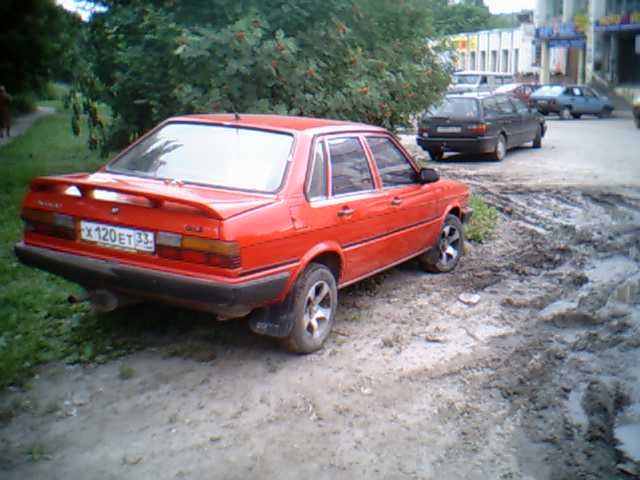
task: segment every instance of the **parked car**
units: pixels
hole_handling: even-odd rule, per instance
[[[542,115],[530,108],[517,98],[499,94],[487,95],[471,95],[447,96],[440,104],[426,111],[420,119],[417,140],[418,145],[428,152],[432,160],[441,160],[446,152],[473,153],[479,154],[490,153],[494,159],[501,161],[509,149],[531,141],[534,148],[540,148],[546,131],[546,124]]]
[[[96,172],[34,178],[25,197],[22,212],[25,227],[23,240],[14,247],[20,262],[50,272],[82,285],[96,308],[107,311],[143,298],[213,312],[223,319],[247,316],[254,332],[279,337],[288,350],[305,353],[320,349],[334,323],[338,297],[337,290],[414,257],[430,272],[449,272],[456,266],[463,252],[463,225],[470,216],[469,189],[462,183],[440,179],[435,169],[420,169],[394,137],[382,128],[347,122],[296,117],[215,114],[169,118]]]
[[[539,84],[519,83],[510,83],[499,87],[495,89],[494,93],[500,93],[505,94],[512,95],[522,100],[525,104],[530,105],[531,101],[530,97],[533,92],[539,88]]]
[[[633,115],[636,127],[640,129],[640,98],[638,98],[634,101],[633,106]]]
[[[567,120],[573,117],[577,119],[586,114],[596,115],[601,118],[611,117],[614,107],[606,96],[601,96],[594,90],[588,87],[580,86],[545,85],[532,93],[531,98],[538,110],[543,114],[556,113],[563,119]]]
[[[453,94],[466,93],[491,92],[495,89],[500,86],[514,81],[513,75],[507,73],[503,73],[476,71],[461,71],[453,74],[452,79],[452,84],[448,87],[448,92]]]

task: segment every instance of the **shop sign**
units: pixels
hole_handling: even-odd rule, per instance
[[[464,36],[459,36],[457,37],[452,37],[451,40],[454,48],[459,51],[465,51],[468,49],[473,50],[477,50],[477,37],[475,36],[468,37]]]
[[[583,25],[572,21],[573,22],[557,23],[550,25],[546,25],[536,28],[535,36],[536,40],[563,39],[573,39],[584,38]]]
[[[640,30],[640,12],[633,12],[633,13],[621,15],[609,15],[601,17],[595,22],[594,30],[599,32],[616,31],[627,31]]]

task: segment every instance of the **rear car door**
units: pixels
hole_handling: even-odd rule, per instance
[[[510,99],[514,106],[518,115],[519,115],[521,124],[521,143],[531,141],[535,137],[539,127],[539,121],[537,117],[522,100],[515,98]]]
[[[578,87],[572,87],[571,89],[572,95],[571,99],[572,109],[574,113],[580,114],[589,113],[588,106],[585,98],[583,94],[582,88]]]
[[[523,131],[522,120],[507,96],[500,95],[495,97],[498,109],[500,121],[506,133],[508,148],[522,143]]]
[[[438,233],[437,199],[440,188],[437,184],[421,184],[418,180],[417,169],[407,157],[395,141],[386,135],[366,135],[366,143],[375,163],[382,187],[388,199],[389,209],[380,222],[385,235],[382,240],[384,247],[394,258],[394,262],[401,261],[429,247],[433,244]]]

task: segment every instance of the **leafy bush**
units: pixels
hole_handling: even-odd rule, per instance
[[[496,209],[488,204],[480,197],[475,194],[471,196],[470,205],[473,210],[473,214],[469,223],[465,229],[466,239],[481,243],[492,238],[496,228],[498,216]]]
[[[439,53],[426,39],[434,34],[430,24],[429,10],[421,0],[394,2],[386,0],[329,0],[323,3],[312,0],[216,0],[209,2],[184,1],[160,3],[140,0],[129,2],[114,1],[103,2],[109,9],[92,17],[84,49],[91,62],[77,70],[80,87],[84,94],[111,107],[115,118],[104,139],[111,148],[120,147],[167,117],[179,113],[226,111],[289,114],[347,119],[382,125],[391,129],[409,122],[409,116],[437,99],[447,86],[449,75],[439,61]]]

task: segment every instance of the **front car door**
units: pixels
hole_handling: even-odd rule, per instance
[[[383,190],[387,194],[389,208],[381,225],[385,234],[381,241],[388,256],[393,256],[393,264],[402,261],[432,246],[438,236],[438,219],[437,200],[440,189],[438,184],[423,184],[418,181],[418,170],[401,149],[387,134],[372,134],[365,137],[367,147],[373,158]]]

